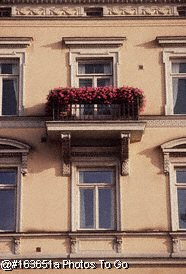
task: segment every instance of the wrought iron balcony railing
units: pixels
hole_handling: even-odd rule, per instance
[[[139,105],[137,100],[133,101],[135,102],[122,102],[122,104],[113,104],[109,105],[105,104],[69,104],[65,106],[54,104],[52,110],[53,120],[67,120],[71,121],[86,120],[137,120],[139,115]]]

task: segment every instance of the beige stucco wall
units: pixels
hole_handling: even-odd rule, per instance
[[[102,37],[104,32],[104,37],[123,36],[127,38],[120,50],[119,71],[119,81],[118,86],[129,85],[144,89],[147,100],[147,105],[144,114],[151,114],[155,115],[164,114],[165,95],[164,70],[162,60],[162,49],[155,40],[157,36],[178,35],[185,35],[184,28],[185,20],[137,20],[116,20],[88,21],[64,20],[60,21],[50,20],[17,20],[5,21],[1,20],[0,36],[21,37],[33,37],[33,43],[27,50],[28,55],[26,69],[24,98],[25,104],[25,115],[33,115],[44,114],[44,104],[46,101],[46,97],[50,89],[61,86],[70,86],[70,80],[68,54],[69,50],[64,47],[61,42],[63,37],[85,37],[89,36]],[[143,65],[144,69],[139,71],[139,65]]]
[[[25,70],[25,88],[23,96],[25,111],[24,115],[33,116],[44,115],[45,104],[47,95],[50,89],[60,86],[70,86],[70,79],[69,62],[68,58],[69,50],[62,45],[62,37],[84,37],[88,36],[97,37],[108,36],[125,36],[126,40],[120,49],[119,72],[119,81],[118,86],[129,85],[141,88],[145,91],[147,104],[143,115],[164,115],[165,96],[164,69],[162,59],[162,49],[155,40],[157,36],[180,35],[185,35],[185,20],[128,20],[116,20],[91,21],[77,20],[1,20],[0,31],[0,37],[6,36],[13,37],[33,37],[33,43],[26,49],[27,55]],[[46,127],[36,128],[6,128],[0,127],[0,136],[21,141],[31,145],[31,150],[28,157],[28,176],[22,176],[21,186],[20,231],[25,233],[66,232],[71,231],[71,183],[70,178],[62,177],[61,144],[60,140],[54,141],[47,138],[47,142],[41,142],[41,137],[46,136]],[[129,150],[130,172],[129,176],[120,176],[119,180],[120,198],[120,213],[121,231],[149,232],[170,231],[171,227],[169,187],[168,177],[163,173],[163,158],[160,145],[170,140],[183,137],[186,133],[184,127],[162,127],[152,128],[147,125],[141,141],[131,143]],[[61,236],[25,237],[21,238],[20,256],[57,256],[67,256],[70,252],[70,241],[69,236]],[[122,253],[135,255],[144,254],[166,255],[172,252],[173,244],[170,237],[164,234],[145,237],[140,235],[122,235]],[[113,252],[114,235],[107,240],[93,239],[90,247],[89,238],[83,241],[79,239],[79,250],[87,255],[90,250],[96,256],[97,252]],[[133,274],[177,274],[185,274],[185,267],[141,267],[137,266],[120,271]],[[0,244],[0,252],[2,256],[8,256],[13,253],[13,246],[9,238]],[[42,270],[43,273],[58,273],[60,270]],[[41,247],[41,254],[36,253],[36,247]],[[112,269],[112,273],[118,273],[117,269]],[[65,273],[72,273],[72,270],[65,270]],[[143,65],[143,70],[139,70],[139,65]],[[76,273],[82,273],[83,270],[77,270]],[[19,269],[13,271],[19,274]],[[100,268],[97,272],[104,272]],[[88,271],[94,273],[95,269]],[[32,270],[24,270],[28,273]],[[33,272],[38,273],[39,269]]]
[[[119,186],[121,194],[121,230],[145,231],[162,230],[169,230],[171,226],[170,221],[170,207],[168,178],[163,171],[163,158],[160,145],[170,140],[182,137],[185,133],[185,128],[154,128],[147,127],[141,141],[130,144],[130,172],[129,176],[120,176],[120,181]],[[28,175],[22,178],[22,190],[21,223],[22,231],[68,231],[70,228],[70,179],[66,177],[62,177],[62,167],[60,141],[53,141],[49,140],[45,143],[41,143],[41,138],[45,133],[45,129],[29,129],[0,129],[0,136],[19,140],[32,146],[28,159]]]

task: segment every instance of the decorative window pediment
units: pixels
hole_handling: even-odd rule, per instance
[[[13,164],[15,163],[20,164],[21,168],[21,173],[24,175],[28,174],[27,173],[27,156],[30,149],[30,146],[16,140],[8,139],[4,138],[0,138],[0,164]]]
[[[184,160],[185,157],[186,159],[186,137],[182,138],[181,138],[167,142],[161,145],[162,151],[163,151],[164,161],[164,171],[167,175],[168,174],[170,170],[170,166],[171,162],[179,162],[179,160],[180,158]]]

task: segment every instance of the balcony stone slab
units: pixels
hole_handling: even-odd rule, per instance
[[[145,128],[147,122],[137,121],[127,121],[71,121],[47,121],[46,126],[48,137],[53,140],[60,140],[62,132],[70,133],[72,139],[80,139],[84,138],[99,139],[120,139],[121,133],[125,133],[130,134],[130,142],[136,142],[140,141],[143,135]]]

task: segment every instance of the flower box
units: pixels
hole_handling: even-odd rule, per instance
[[[46,110],[48,114],[53,116],[53,119],[61,120],[68,119],[102,119],[137,119],[139,112],[143,110],[144,106],[145,99],[143,91],[139,89],[130,87],[112,88],[114,87],[99,87],[95,88],[91,87],[85,87],[81,88],[58,88],[51,91],[50,92],[47,98],[47,106]]]

